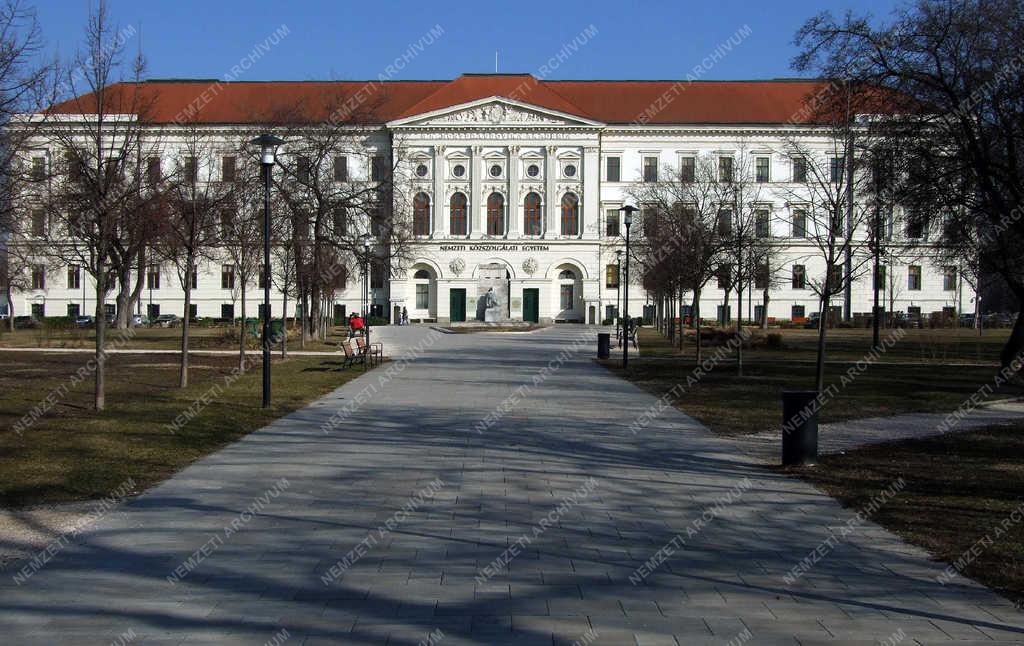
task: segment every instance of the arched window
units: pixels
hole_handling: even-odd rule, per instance
[[[465,195],[461,193],[454,193],[450,200],[450,234],[462,236],[467,234],[467,199]]]
[[[413,223],[414,235],[425,236],[430,234],[430,199],[427,194],[420,192],[414,197],[413,206]]]
[[[505,233],[504,210],[504,197],[499,193],[495,192],[488,197],[487,204],[487,235],[501,236]]]
[[[531,192],[524,198],[524,235],[541,235],[541,201],[540,197],[537,193]]]
[[[576,276],[574,272],[569,269],[565,269],[560,272],[559,277],[560,280],[575,280]]]
[[[562,199],[561,208],[561,235],[567,235],[574,236],[579,234],[579,201],[576,195],[572,193],[566,193]]]
[[[414,279],[430,279],[430,274],[428,270],[424,269],[421,269],[416,271],[414,275]]]

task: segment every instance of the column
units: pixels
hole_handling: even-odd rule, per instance
[[[486,233],[486,197],[482,195],[480,166],[482,146],[471,146],[471,158],[468,170],[470,174],[471,186],[469,199],[471,211],[467,214],[470,224],[470,233],[473,238],[479,238]]]
[[[519,209],[521,205],[519,198],[519,146],[512,146],[508,148],[508,169],[509,187],[507,204],[508,220],[508,238],[517,238],[520,236],[522,219]]]
[[[557,146],[547,146],[545,160],[545,199],[543,205],[543,212],[542,233],[545,238],[557,235],[558,229],[551,223],[558,223],[557,210],[560,200],[556,193],[556,179],[558,172],[556,156]]]
[[[580,229],[581,237],[585,239],[593,239],[600,236],[600,222],[601,218],[599,185],[600,181],[600,156],[598,147],[591,146],[584,149],[582,168],[579,173],[582,184],[581,190]]]
[[[434,218],[433,227],[434,237],[443,237],[447,234],[448,228],[446,224],[447,219],[446,215],[447,211],[444,188],[445,167],[444,160],[444,146],[433,146],[433,192],[432,209]]]

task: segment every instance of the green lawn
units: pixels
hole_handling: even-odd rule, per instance
[[[310,402],[363,372],[362,367],[343,369],[341,359],[321,357],[291,357],[273,362],[272,408],[261,410],[261,368],[258,361],[248,372],[227,383],[238,363],[235,356],[193,356],[190,388],[177,389],[177,363],[172,355],[112,355],[108,364],[107,410],[100,414],[91,410],[92,376],[69,387],[72,375],[88,361],[88,355],[0,352],[0,496],[0,506],[14,506],[98,498],[115,491],[130,477],[141,490],[167,477],[197,459]],[[187,424],[173,432],[166,426],[204,394],[211,400]],[[14,426],[52,392],[56,403],[19,435]]]
[[[1013,598],[1018,604],[1024,604],[1024,477],[1024,423],[1011,427],[1002,427],[874,446],[821,458],[817,467],[787,470],[809,480],[852,509],[864,508],[870,499],[902,476],[907,487],[879,508],[871,519],[900,535],[907,540],[925,548],[942,561],[953,565],[960,559],[961,567],[946,571],[954,576],[945,581],[950,586],[960,582],[958,571]]]

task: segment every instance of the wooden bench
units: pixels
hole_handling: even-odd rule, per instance
[[[382,361],[382,343],[371,343],[368,347],[365,337],[355,337],[358,352],[363,355],[370,357],[371,364],[375,361],[378,363]]]
[[[340,343],[341,348],[345,355],[344,367],[348,367],[358,362],[363,362],[365,365],[366,359],[366,354],[364,353],[357,352],[353,349],[349,340],[345,340]]]

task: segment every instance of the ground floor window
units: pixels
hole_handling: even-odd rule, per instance
[[[45,317],[45,304],[41,303],[31,304],[31,316],[35,319],[41,319]]]
[[[416,284],[416,309],[425,310],[429,308],[429,284]]]
[[[805,306],[801,305],[793,305],[791,309],[791,319],[801,319],[805,317]]]
[[[78,304],[67,304],[67,316],[72,319],[79,317],[80,313]]]
[[[573,285],[565,284],[567,285],[561,285],[560,298],[560,306],[562,310],[570,310],[574,308],[574,294]]]
[[[193,303],[189,305],[189,317],[191,321],[197,319],[197,305]]]
[[[159,317],[160,313],[160,304],[147,304],[147,315],[150,320],[154,320]]]
[[[234,319],[234,304],[221,304],[221,318],[229,321]]]

